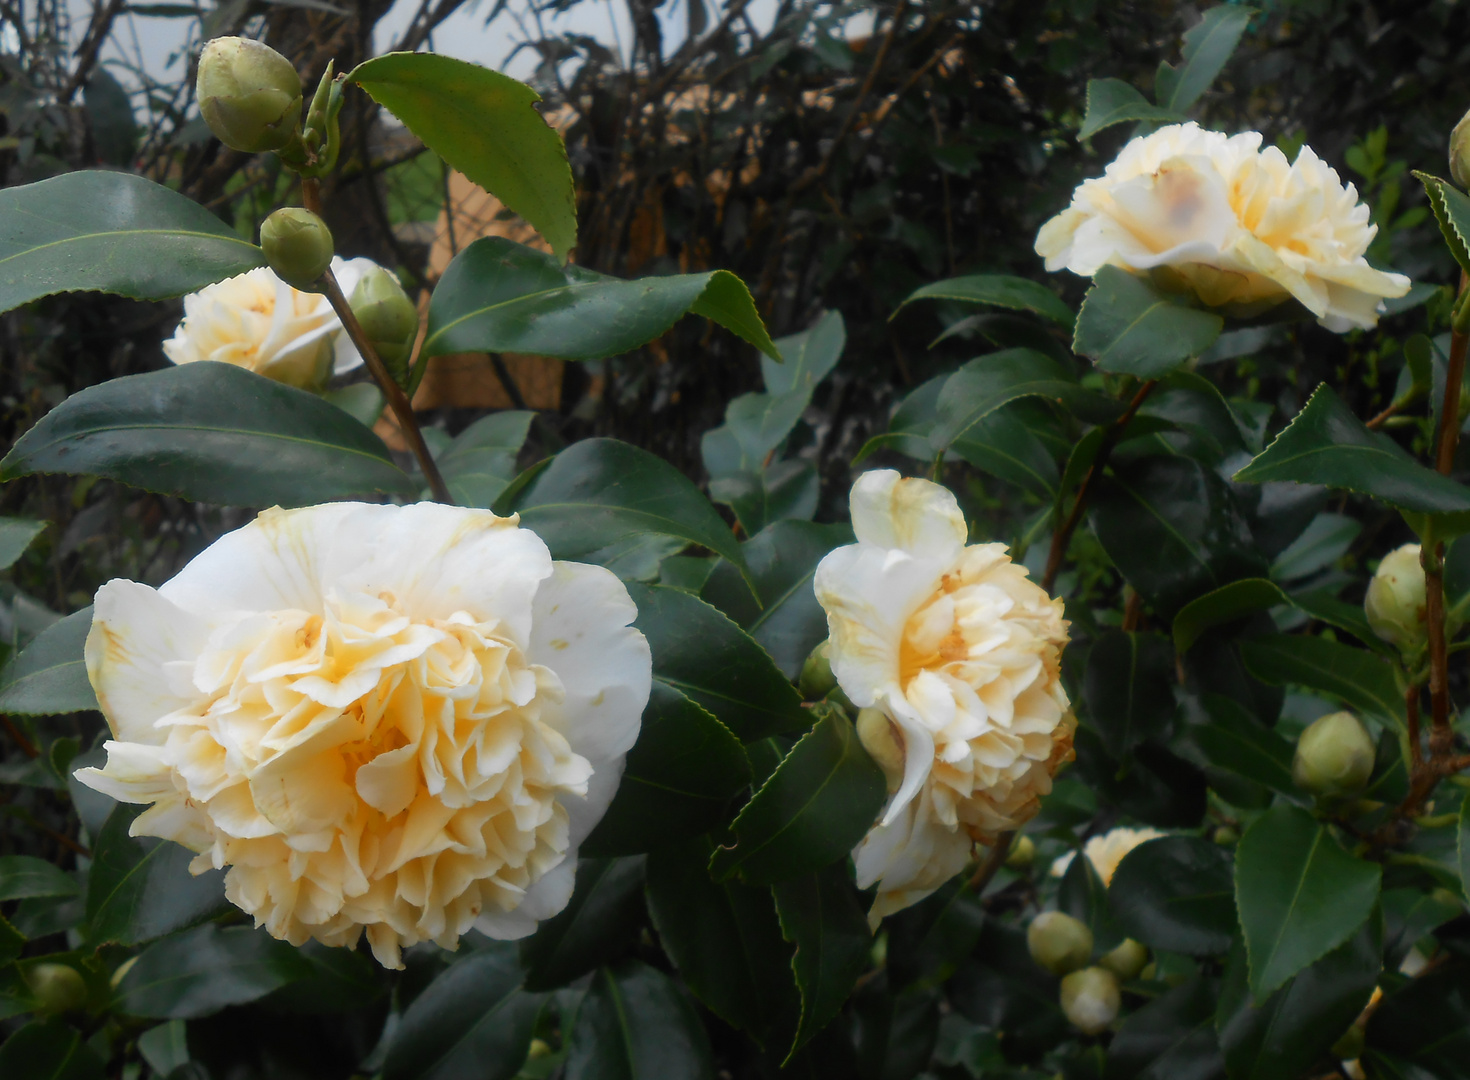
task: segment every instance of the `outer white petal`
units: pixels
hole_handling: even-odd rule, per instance
[[[502,940],[518,940],[534,933],[540,921],[554,916],[563,910],[571,897],[575,882],[576,859],[573,854],[548,872],[527,890],[523,901],[511,912],[485,911],[475,920],[474,928],[492,938]]]
[[[964,518],[952,493],[941,486],[924,480],[904,479],[894,470],[874,470],[863,474],[854,485],[850,498],[852,525],[859,542],[891,549],[900,549],[916,557],[952,563],[964,547],[968,533]]]

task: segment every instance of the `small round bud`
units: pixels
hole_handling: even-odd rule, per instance
[[[1454,182],[1463,189],[1470,188],[1470,111],[1456,125],[1452,131],[1449,142],[1449,172]]]
[[[803,664],[799,679],[799,688],[804,700],[815,701],[825,698],[838,684],[831,668],[829,654],[830,641],[825,640],[813,649]]]
[[[1421,550],[1419,544],[1407,544],[1385,555],[1368,587],[1364,603],[1365,613],[1374,634],[1405,652],[1413,652],[1424,647],[1427,639],[1425,577],[1421,561]]]
[[[1034,841],[1029,837],[1023,834],[1018,834],[1015,838],[1005,861],[1005,865],[1010,868],[1016,870],[1024,869],[1033,863],[1036,853],[1036,847]]]
[[[549,1056],[552,1052],[550,1045],[545,1041],[539,1038],[533,1038],[530,1043],[527,1055],[529,1061]]]
[[[301,117],[302,89],[297,71],[285,57],[262,42],[236,37],[221,37],[207,42],[200,56],[196,88],[201,114],[214,134],[229,147],[249,153],[278,150],[287,146],[297,134]]]
[[[27,979],[32,993],[37,1001],[37,1012],[50,1014],[66,1012],[83,1007],[87,998],[87,988],[81,975],[73,968],[65,964],[42,963],[30,968],[27,973]]]
[[[302,290],[311,289],[330,266],[334,253],[333,239],[329,229],[319,216],[303,208],[291,207],[276,210],[262,223],[260,234],[261,245],[267,262],[274,273],[289,285]]]
[[[1069,1021],[1088,1035],[1095,1035],[1107,1028],[1117,1016],[1121,1003],[1118,980],[1112,972],[1099,967],[1088,967],[1069,974],[1062,979],[1060,996],[1061,1006]]]
[[[1053,911],[1040,914],[1031,923],[1027,931],[1027,944],[1032,958],[1041,966],[1056,975],[1063,975],[1081,968],[1089,962],[1093,948],[1093,934],[1087,925],[1065,913]]]
[[[359,281],[350,298],[349,303],[364,332],[395,379],[401,386],[406,384],[408,362],[419,326],[418,311],[395,275],[382,267],[373,266]]]
[[[1223,825],[1215,829],[1212,835],[1213,842],[1217,845],[1223,847],[1235,847],[1241,838],[1238,830],[1231,826]]]
[[[1298,741],[1292,767],[1292,777],[1297,786],[1311,794],[1331,798],[1350,796],[1362,789],[1371,776],[1374,767],[1375,749],[1372,739],[1360,721],[1349,712],[1338,712],[1319,718],[1303,731]]]
[[[1099,960],[1099,965],[1114,974],[1121,980],[1129,980],[1137,977],[1148,964],[1148,951],[1145,946],[1133,939],[1127,938],[1112,950],[1104,954]]]
[[[883,770],[890,792],[896,791],[901,782],[905,764],[904,744],[896,726],[881,710],[874,708],[863,708],[858,713],[855,725],[859,740],[872,759]]]

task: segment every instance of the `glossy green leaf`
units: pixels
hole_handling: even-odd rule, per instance
[[[264,931],[243,927],[223,928],[211,923],[156,941],[140,954],[117,987],[116,1009],[128,1016],[164,1019],[189,1019],[211,1015],[226,1007],[254,1001],[296,979],[309,977],[311,968],[288,943],[274,939]]]
[[[318,1016],[351,1013],[370,1007],[386,995],[390,988],[383,970],[367,951],[325,945],[313,939],[297,949],[297,956],[308,965],[308,974],[285,985],[268,996],[262,1003],[266,1008],[302,1016]]]
[[[1330,566],[1345,554],[1362,529],[1361,523],[1347,516],[1333,513],[1319,513],[1300,535],[1272,561],[1270,577],[1277,581],[1292,581],[1306,577]]]
[[[71,875],[46,860],[26,855],[0,855],[0,902],[35,897],[61,897],[75,895],[78,891],[77,882]]]
[[[742,530],[751,536],[778,520],[810,520],[816,512],[820,494],[820,479],[813,463],[802,459],[779,460],[761,470],[742,470],[722,476],[712,476],[709,485],[710,499],[730,507],[734,512]]]
[[[615,958],[635,934],[643,912],[644,859],[640,857],[602,859],[581,857],[577,863],[575,887],[571,899],[561,913],[541,923],[534,934],[520,943],[521,966],[526,970],[525,986],[532,990],[548,990],[565,984]]]
[[[867,834],[887,796],[883,773],[862,747],[850,721],[835,709],[827,711],[797,744],[732,823],[735,845],[718,849],[711,862],[711,873],[723,880],[737,873],[749,884],[769,884],[819,870],[847,854]]]
[[[436,54],[399,52],[382,55],[362,63],[347,76],[392,113],[445,162],[496,197],[540,232],[563,263],[575,245],[577,225],[573,181],[563,140],[533,106],[541,97],[530,87],[489,68]]]
[[[45,715],[97,709],[97,701],[86,672],[82,651],[92,623],[92,608],[89,606],[60,620],[44,630],[0,671],[0,712],[25,715]]]
[[[783,939],[771,891],[734,882],[714,883],[706,870],[712,847],[707,839],[697,838],[658,849],[649,855],[646,872],[648,908],[662,946],[689,987],[709,1009],[727,1023],[746,1032],[774,1052],[786,1050],[797,1028],[800,1004],[792,969],[792,949]]]
[[[1161,635],[1110,630],[1098,637],[1088,655],[1083,694],[1089,721],[1114,756],[1124,757],[1137,743],[1166,729],[1174,716],[1174,658],[1166,638]]]
[[[149,837],[131,837],[128,830],[145,807],[120,803],[110,816],[94,844],[92,868],[88,876],[86,915],[88,940],[95,945],[112,942],[129,946],[149,941],[211,916],[226,906],[223,871],[215,870],[196,876],[187,870],[195,854],[175,842]]]
[[[895,310],[895,315],[909,304],[926,299],[952,301],[1030,312],[1071,329],[1076,318],[1071,309],[1043,284],[1024,278],[1007,275],[981,274],[943,280],[921,287],[910,294]]]
[[[405,1011],[390,1044],[383,1068],[383,1080],[509,1080],[517,1075],[526,1056],[543,997],[520,990],[522,975],[513,945],[498,942],[462,956],[430,984]]]
[[[794,1054],[839,1012],[868,963],[872,939],[867,919],[844,865],[835,865],[813,874],[777,883],[773,891],[783,936],[796,947],[791,966],[801,998],[801,1017],[791,1050]]]
[[[723,520],[696,486],[669,463],[637,447],[609,439],[587,439],[570,445],[522,484],[518,480],[502,497],[496,508],[500,513],[520,512],[522,525],[540,535],[557,559],[576,559],[629,536],[648,532],[674,536],[711,549],[744,568],[739,544]]]
[[[1108,903],[1109,886],[1103,882],[1091,860],[1083,855],[1074,855],[1066,867],[1057,895],[1057,908],[1087,925],[1093,934],[1094,953],[1107,952],[1123,940],[1124,934],[1114,919]]]
[[[560,266],[552,256],[498,237],[477,239],[450,263],[433,294],[423,355],[427,357],[466,351],[515,352],[586,361],[624,354],[658,337],[686,314],[710,318],[770,356],[780,358],[742,280],[725,270],[631,280],[616,279],[578,266]]]
[[[1235,620],[1247,614],[1284,604],[1291,604],[1291,599],[1274,582],[1261,578],[1248,578],[1233,582],[1200,597],[1186,605],[1174,618],[1172,631],[1175,649],[1182,655],[1209,629]]]
[[[1280,479],[1344,489],[1375,497],[1400,508],[1426,514],[1456,513],[1470,510],[1470,490],[1419,463],[1386,436],[1369,430],[1347,407],[1326,383],[1319,386],[1303,409],[1285,430],[1252,462],[1234,475],[1238,482],[1258,483]]]
[[[1185,33],[1181,62],[1177,67],[1162,62],[1156,76],[1155,93],[1160,105],[1177,113],[1184,113],[1194,105],[1214,81],[1235,50],[1243,33],[1256,12],[1253,8],[1223,2],[1205,11],[1201,20]]]
[[[1108,1047],[1106,1077],[1110,1080],[1222,1080],[1226,1073],[1215,1029],[1215,987],[1212,981],[1197,977],[1171,989],[1127,1016]]]
[[[1280,734],[1260,723],[1238,701],[1211,694],[1204,702],[1211,722],[1191,727],[1190,736],[1212,766],[1227,770],[1293,799],[1299,799],[1301,795],[1290,775],[1295,746]]]
[[[1462,915],[1465,910],[1463,902],[1451,892],[1444,890],[1424,892],[1417,887],[1386,889],[1381,895],[1384,923],[1383,961],[1386,968],[1397,968],[1426,935]]]
[[[634,625],[647,637],[652,652],[654,678],[677,690],[716,716],[742,742],[750,742],[772,734],[801,732],[812,720],[801,706],[799,694],[759,645],[744,631],[709,604],[682,591],[666,587],[629,584],[629,591],[640,612]]]
[[[215,504],[249,506],[303,506],[370,492],[412,494],[417,487],[391,460],[383,441],[340,409],[313,395],[226,363],[198,362],[116,379],[80,391],[49,412],[17,441],[0,465],[0,481],[35,473],[95,474],[152,491]]]
[[[1100,268],[1079,312],[1074,340],[1075,351],[1092,359],[1101,370],[1156,379],[1208,349],[1223,329],[1223,319],[1215,314],[1184,306],[1179,300],[1156,289],[1144,279],[1112,265]]]
[[[1269,635],[1240,642],[1241,657],[1253,677],[1274,685],[1295,685],[1318,691],[1340,700],[1352,709],[1398,723],[1403,721],[1403,702],[1390,663],[1376,654],[1318,637],[1295,635]]]
[[[630,535],[604,548],[586,554],[579,560],[607,567],[624,581],[659,582],[663,562],[690,546],[684,539],[654,533]]]
[[[78,1030],[58,1018],[33,1020],[9,1037],[0,1047],[0,1075],[9,1080],[102,1080],[104,1063]]]
[[[846,345],[847,336],[845,323],[840,311],[825,311],[807,330],[778,339],[775,343],[783,362],[779,363],[765,355],[759,358],[766,392],[773,395],[782,395],[803,390],[809,393],[835,368]]]
[[[1046,355],[1033,350],[1020,348],[1001,351],[970,361],[948,379],[938,397],[938,419],[929,435],[932,452],[937,453],[964,439],[975,426],[1001,407],[1020,398],[1035,396],[1055,400],[1078,390],[1070,375]]]
[[[1369,1053],[1364,1057],[1376,1064],[1375,1054],[1394,1055],[1409,1066],[1399,1073],[1375,1072],[1373,1077],[1393,1077],[1405,1080],[1461,1080],[1470,1075],[1470,973],[1463,964],[1451,964],[1421,974],[1389,990],[1368,1021],[1367,1035]]]
[[[1128,83],[1114,78],[1089,80],[1086,91],[1086,111],[1078,135],[1078,139],[1088,139],[1100,132],[1119,123],[1142,121],[1158,123],[1171,123],[1183,121],[1183,117],[1177,113],[1150,103],[1143,95]]]
[[[39,534],[45,530],[46,522],[12,517],[0,517],[0,570],[7,569],[15,563]]]
[[[103,291],[142,300],[160,300],[180,296],[265,264],[259,248],[242,239],[229,224],[190,198],[133,174],[109,171],[77,171],[0,191],[0,312],[45,296],[68,291]]]
[[[1232,864],[1229,854],[1214,844],[1196,837],[1176,836],[1150,840],[1131,851],[1118,866],[1107,892],[1111,911],[1126,935],[1152,948],[1200,956],[1220,955],[1228,950],[1236,928]]]
[[[436,462],[457,503],[461,505],[490,508],[516,475],[516,460],[535,414],[528,411],[508,410],[490,414],[471,424],[452,441]]]
[[[1368,917],[1378,899],[1382,867],[1351,856],[1304,810],[1293,807],[1277,807],[1267,811],[1247,829],[1239,845],[1236,860],[1236,899],[1249,959],[1249,987],[1258,1003],[1301,970],[1347,941]]]
[[[374,382],[367,381],[350,384],[337,389],[324,392],[322,398],[345,412],[366,427],[372,428],[382,415],[386,402],[384,395]]]
[[[599,970],[577,1012],[564,1073],[566,1080],[644,1080],[656,1077],[683,1080],[715,1080],[715,1070],[707,1037],[697,1014],[674,982],[661,972],[636,960]]]
[[[187,1044],[187,1029],[184,1021],[171,1020],[150,1029],[138,1037],[137,1043],[140,1054],[153,1071],[166,1078],[176,1069],[186,1064],[190,1057]]]
[[[1433,175],[1415,170],[1413,174],[1424,186],[1432,210],[1448,247],[1456,261],[1465,272],[1470,273],[1470,199],[1453,185]]]

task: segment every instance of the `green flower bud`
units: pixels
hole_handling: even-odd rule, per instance
[[[905,755],[904,744],[896,726],[881,710],[874,708],[864,708],[859,711],[855,725],[859,740],[870,756],[884,772],[889,792],[897,791],[904,773]]]
[[[830,664],[829,652],[830,640],[824,640],[813,649],[803,664],[799,679],[799,688],[804,700],[813,701],[824,699],[838,685]]]
[[[1223,847],[1234,847],[1240,841],[1240,834],[1236,828],[1226,825],[1222,825],[1214,830],[1212,838],[1214,843]]]
[[[311,290],[330,266],[334,253],[333,239],[329,229],[319,216],[304,208],[293,207],[276,210],[261,224],[260,241],[267,262],[275,274],[293,287],[304,290]]]
[[[1413,652],[1423,648],[1427,640],[1425,576],[1421,562],[1421,550],[1419,544],[1406,544],[1384,557],[1368,587],[1364,603],[1365,614],[1375,635],[1406,652]]]
[[[197,96],[201,112],[210,129],[223,143],[237,150],[253,153],[283,149],[297,136],[301,118],[302,90],[298,73],[286,58],[262,42],[236,37],[223,37],[209,41],[200,55],[197,79]]]
[[[1137,977],[1148,964],[1148,951],[1145,946],[1133,939],[1128,938],[1099,959],[1099,965],[1111,972],[1121,980],[1128,980]]]
[[[1033,919],[1027,931],[1027,944],[1032,958],[1041,966],[1057,976],[1077,971],[1089,962],[1093,948],[1093,934],[1087,925],[1065,913],[1053,911],[1043,913]]]
[[[375,266],[360,279],[350,298],[349,303],[365,334],[394,378],[402,387],[407,388],[408,363],[419,326],[418,310],[394,274],[384,268]]]
[[[1303,790],[1318,796],[1337,798],[1353,795],[1364,787],[1372,774],[1375,757],[1375,746],[1367,731],[1359,720],[1349,712],[1338,712],[1321,717],[1304,730],[1298,741],[1292,767],[1293,781]]]
[[[1060,997],[1062,1009],[1070,1022],[1088,1035],[1095,1035],[1106,1029],[1117,1016],[1121,1003],[1118,980],[1112,972],[1099,967],[1089,967],[1071,973],[1062,979]]]
[[[78,1009],[84,1005],[88,996],[84,979],[75,969],[65,964],[40,963],[27,970],[27,979],[32,993],[37,1001],[37,1012],[45,1014],[61,1013]]]
[[[1037,849],[1031,838],[1023,834],[1017,834],[1005,861],[1007,867],[1017,870],[1024,869],[1033,863]]]
[[[1470,188],[1470,112],[1467,112],[1456,125],[1452,131],[1449,142],[1449,171],[1454,182],[1463,189]]]

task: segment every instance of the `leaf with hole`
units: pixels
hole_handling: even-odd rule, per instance
[[[1183,113],[1190,109],[1212,84],[1234,52],[1242,35],[1257,12],[1254,8],[1222,3],[1206,10],[1200,21],[1185,32],[1181,61],[1178,67],[1161,62],[1155,78],[1155,93],[1160,105],[1177,113]]]

